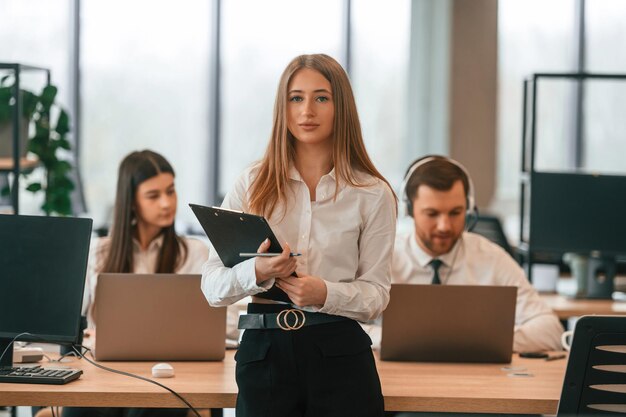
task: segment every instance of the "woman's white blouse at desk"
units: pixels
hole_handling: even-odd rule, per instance
[[[82,311],[88,318],[89,327],[94,328],[93,307],[96,295],[97,278],[105,260],[107,255],[110,238],[108,237],[94,239],[91,244]],[[155,273],[156,262],[163,242],[163,238],[161,235],[151,242],[146,250],[142,250],[138,241],[133,240],[133,256],[134,268],[133,273],[140,274],[148,274]],[[208,248],[206,244],[197,239],[182,237],[187,245],[187,256],[184,262],[176,271],[177,274],[199,274],[203,265],[209,257]]]

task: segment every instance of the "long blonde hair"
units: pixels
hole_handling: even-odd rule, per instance
[[[342,180],[354,187],[363,187],[372,184],[362,184],[356,180],[355,170],[362,171],[385,182],[393,194],[393,189],[372,163],[365,148],[362,136],[361,127],[351,86],[347,75],[339,63],[331,57],[324,54],[300,55],[293,59],[285,69],[280,79],[275,101],[271,137],[263,159],[258,163],[258,172],[249,189],[249,207],[251,212],[270,217],[279,203],[285,203],[290,164],[295,158],[294,138],[287,126],[287,106],[288,86],[294,74],[299,70],[305,68],[316,70],[330,82],[335,110],[333,132],[333,162],[335,170],[335,199],[339,190],[339,181]]]

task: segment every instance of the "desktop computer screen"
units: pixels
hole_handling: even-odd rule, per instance
[[[587,254],[595,251],[605,256],[613,257],[626,254],[626,176],[567,173],[537,172],[532,174],[530,214],[530,241],[534,250],[558,253],[562,254],[568,252]]]
[[[531,179],[528,242],[535,259],[550,257],[566,261],[577,278],[578,287],[576,296],[590,298],[611,298],[614,288],[614,279],[619,268],[619,261],[626,253],[626,175],[603,175],[584,173],[534,172]]]
[[[31,335],[20,336],[19,340],[38,342],[67,343],[77,343],[81,317],[82,302],[92,225],[92,219],[10,215],[0,215],[0,356],[15,336],[26,332]],[[11,365],[12,348],[9,348],[2,359],[0,365]]]

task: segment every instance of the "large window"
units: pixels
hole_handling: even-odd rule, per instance
[[[69,76],[70,56],[70,22],[71,0],[1,0],[0,5],[0,62],[25,64],[49,69],[51,73],[51,80],[58,88],[57,103],[69,110],[70,84]],[[43,200],[43,193],[33,194],[24,190],[26,181],[20,181],[20,206],[19,210],[21,214],[38,214]],[[21,87],[39,94],[46,81],[45,72],[33,71],[24,71],[21,75]],[[42,180],[43,170],[38,169],[32,175],[32,179]],[[7,181],[6,174],[0,174],[0,189]],[[0,72],[0,77],[8,74]]]
[[[626,73],[626,56],[621,52],[626,41],[626,30],[623,24],[626,13],[623,0],[562,0],[546,2],[535,0],[529,1],[499,0],[499,43],[498,188],[496,210],[508,216],[516,213],[519,206],[519,153],[521,146],[522,80],[534,72],[550,72]],[[588,79],[579,85],[576,81],[562,79],[541,81],[538,107],[536,168],[541,170],[556,169],[570,170],[578,168],[606,173],[626,174],[621,155],[626,151],[626,144],[623,133],[626,127],[622,109],[626,106],[626,81]],[[513,215],[509,224],[519,227]]]
[[[623,0],[562,0],[546,2],[536,0],[521,2],[513,0],[499,0],[499,88],[498,143],[499,147],[498,194],[500,201],[518,201],[519,152],[521,148],[522,80],[535,72],[575,72],[579,70],[594,73],[626,73],[626,56],[621,52],[626,41],[626,30],[623,24],[626,13]],[[620,111],[626,106],[626,82],[610,80],[588,80],[584,82],[581,94],[577,94],[576,81],[540,81],[537,126],[538,145],[536,163],[538,169],[572,169],[579,165],[583,169],[607,172],[626,172],[621,156],[626,150],[626,143],[623,139],[626,123]],[[577,113],[575,109],[580,96],[583,105],[580,113],[582,144],[577,146]],[[584,59],[579,62],[578,50],[583,52]],[[580,16],[576,10],[585,10]]]
[[[328,53],[345,66],[345,49],[348,42],[345,31],[346,16],[343,1],[327,0],[312,3],[299,1],[277,0],[258,2],[251,0],[223,1],[222,24],[222,130],[220,138],[220,179],[219,190],[222,195],[229,190],[236,178],[246,166],[262,157],[269,139],[275,95],[280,74],[291,58],[304,53]],[[370,155],[381,172],[397,184],[401,181],[403,159],[408,126],[407,95],[411,6],[409,0],[390,3],[352,1],[350,43],[351,78],[366,144]]]
[[[216,57],[212,36],[216,32],[213,2],[194,0],[182,3],[169,0],[148,1],[59,0],[29,2],[28,6],[17,0],[0,2],[2,16],[10,16],[0,27],[0,32],[12,40],[3,44],[3,58],[51,67],[62,96],[73,97],[72,62],[72,8],[76,1],[80,4],[79,54],[80,58],[80,165],[88,212],[98,226],[107,225],[111,220],[119,161],[132,150],[151,149],[162,153],[176,168],[179,197],[179,225],[195,220],[184,204],[188,202],[211,202],[211,139],[219,143],[218,195],[224,195],[244,168],[263,156],[269,137],[276,89],[281,72],[292,58],[303,53],[327,53],[346,66],[348,55],[351,62],[350,73],[368,151],[379,170],[397,186],[401,181],[404,165],[414,157],[406,152],[411,127],[408,102],[414,99],[408,89],[411,33],[411,1],[352,1],[349,17],[346,1],[322,0],[313,3],[300,0],[222,0],[219,21],[220,54]],[[212,62],[219,58],[219,138],[211,137],[213,115]]]
[[[498,155],[497,196],[499,200],[513,202],[506,209],[515,210],[519,196],[519,178],[521,155],[523,80],[533,73],[542,72],[575,72],[576,61],[575,0],[555,0],[551,1],[533,0],[521,1],[511,0],[500,0],[498,4],[498,63],[499,67],[498,112]],[[538,131],[537,167],[541,169],[563,167],[566,163],[571,132],[571,117],[573,113],[573,83],[558,81],[547,81],[539,87],[539,102],[537,123]]]
[[[200,0],[182,2],[142,0],[91,0],[82,2],[81,35],[83,112],[82,117],[82,158],[81,163],[89,209],[98,227],[109,220],[114,201],[118,164],[124,156],[134,150],[151,149],[164,155],[172,164],[177,174],[176,183],[179,196],[179,220],[193,222],[193,215],[185,204],[189,202],[203,202],[207,199],[208,167],[208,84],[209,42],[211,18],[211,2]]]
[[[626,167],[623,156],[626,152],[626,120],[623,116],[626,105],[626,80],[612,81],[591,81],[585,86],[584,97],[584,112],[583,135],[586,145],[584,149],[584,162],[586,168],[607,172],[626,173]],[[626,2],[618,0],[594,0],[586,2],[586,68],[588,72],[599,73],[615,73],[626,74],[626,54],[624,53],[626,42]]]
[[[21,0],[1,0],[0,5],[0,14],[1,18],[0,31],[1,46],[0,53],[0,61],[25,64],[51,69],[52,81],[59,89],[58,100],[64,106],[68,106],[70,93],[68,73],[70,64],[69,51],[71,31],[70,18],[71,0],[34,0],[25,2]],[[34,89],[37,93],[43,87],[45,80],[41,73],[24,73],[23,86],[28,89]]]
[[[308,53],[326,53],[342,63],[344,50],[343,40],[344,16],[343,2],[334,0],[320,0],[313,2],[286,0],[230,0],[222,2],[222,15],[221,98],[220,174],[219,193],[223,195],[228,192],[238,175],[249,165],[263,156],[270,134],[275,95],[281,73],[291,59],[298,55]]]
[[[405,151],[409,125],[408,94],[409,47],[411,15],[411,2],[405,0],[390,2],[366,2],[354,1],[352,9],[352,84],[355,92],[364,138],[369,154],[377,168],[394,184],[399,185],[405,169],[407,155]]]

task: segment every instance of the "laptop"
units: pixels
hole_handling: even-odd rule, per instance
[[[226,307],[210,307],[201,290],[201,275],[167,274],[136,274],[100,273],[97,285],[97,303],[95,307],[96,338],[94,355],[97,360],[168,361],[198,361],[221,360],[225,357]]]
[[[383,315],[381,350],[380,355],[382,360],[430,362],[466,362],[509,363],[512,356],[517,287],[509,286],[414,285],[406,284],[392,284],[390,302]]]

